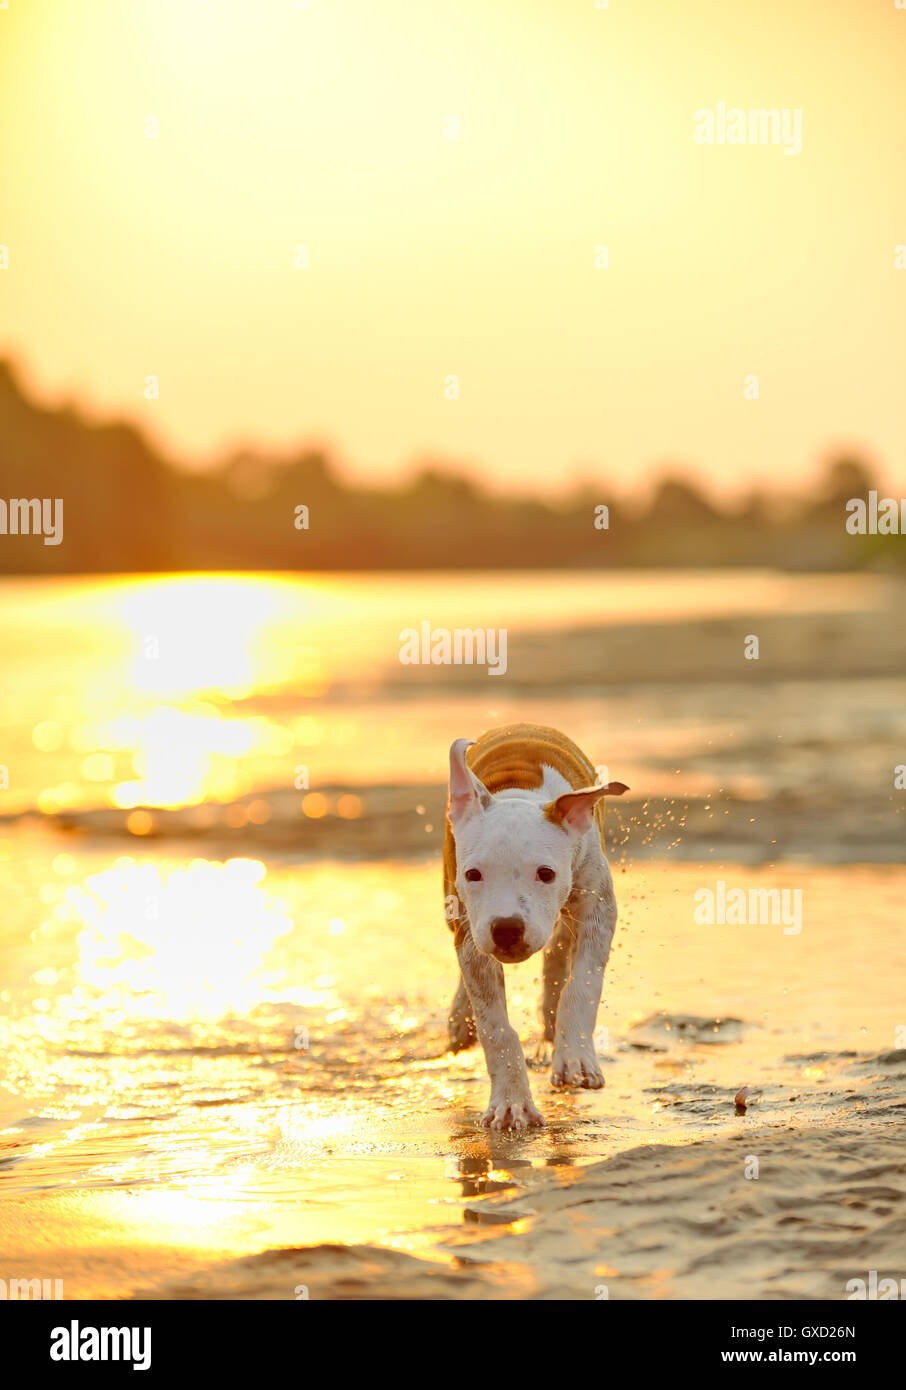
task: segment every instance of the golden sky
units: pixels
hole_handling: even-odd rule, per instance
[[[355,478],[390,479],[427,457],[461,463],[495,484],[541,488],[592,473],[631,488],[668,463],[686,466],[720,486],[804,481],[840,445],[859,448],[891,479],[902,478],[906,336],[906,270],[895,270],[895,247],[906,242],[906,15],[889,0],[616,0],[599,10],[592,0],[68,0],[11,0],[0,11],[0,244],[9,246],[9,269],[0,272],[0,352],[13,355],[42,400],[76,400],[96,418],[122,414],[139,422],[173,453],[201,461],[242,442],[281,450],[302,440],[326,442]],[[694,112],[718,104],[802,110],[802,152],[788,156],[779,145],[697,144]],[[160,400],[143,397],[148,374],[159,376]],[[746,375],[758,375],[759,399],[745,399]],[[459,400],[445,399],[445,378],[459,377]],[[294,268],[295,247],[308,247],[309,269]],[[609,268],[595,268],[596,247],[607,245]],[[149,115],[159,120],[159,139],[145,138]]]

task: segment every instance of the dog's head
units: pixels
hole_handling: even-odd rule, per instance
[[[595,803],[605,794],[620,794],[628,788],[619,783],[590,787],[562,794],[546,804],[519,794],[491,794],[469,767],[465,755],[471,741],[460,738],[451,746],[449,813],[456,849],[457,870],[456,891],[468,914],[473,939],[478,948],[503,963],[521,962],[545,946],[552,934],[557,918],[573,887],[573,871],[583,837],[593,824]]]

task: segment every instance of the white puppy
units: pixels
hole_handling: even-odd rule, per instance
[[[553,1085],[597,1088],[604,1084],[592,1039],[617,913],[611,875],[603,848],[603,797],[628,791],[621,782],[594,787],[595,768],[575,744],[554,729],[522,724],[489,731],[476,743],[458,739],[450,749],[450,788],[444,852],[445,901],[462,975],[450,1016],[450,1046],[457,1051],[479,1038],[484,1050],[491,1082],[491,1099],[482,1123],[498,1130],[544,1124],[532,1100],[522,1048],[507,1016],[503,964],[521,961],[544,948],[542,1013],[545,1038],[553,1042]]]

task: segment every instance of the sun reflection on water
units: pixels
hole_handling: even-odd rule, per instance
[[[116,748],[137,750],[132,757],[132,766],[139,777],[119,783],[111,794],[116,806],[129,809],[141,804],[164,807],[194,804],[209,796],[224,800],[231,798],[237,791],[237,774],[228,764],[224,767],[215,765],[214,755],[234,759],[250,752],[261,739],[250,722],[237,719],[224,719],[213,707],[195,706],[186,711],[162,704],[144,718],[123,717],[109,726],[108,737]]]
[[[286,611],[287,588],[278,580],[248,576],[194,575],[168,578],[149,585],[142,579],[127,587],[118,602],[118,614],[134,637],[134,657],[129,675],[136,690],[172,698],[214,689],[233,699],[245,698],[257,682],[274,679],[274,662],[266,663],[259,639],[263,628]]]
[[[232,859],[222,863],[199,859],[167,872],[154,863],[139,864],[128,857],[66,889],[57,917],[82,924],[77,940],[76,984],[68,1004],[74,1016],[110,1011],[127,1019],[178,1019],[185,1022],[209,1020],[253,1009],[279,982],[279,973],[265,970],[263,961],[277,939],[293,930],[284,900],[272,896],[264,889],[265,865],[254,859]]]
[[[319,720],[299,707],[328,688],[331,662],[318,635],[329,629],[339,601],[327,581],[305,576],[190,574],[111,581],[91,592],[78,616],[87,635],[101,631],[109,641],[102,668],[86,660],[84,672],[66,668],[58,699],[36,712],[23,705],[29,736],[30,775],[42,779],[32,791],[33,802],[44,815],[67,813],[102,803],[127,811],[141,806],[172,809],[207,802],[231,804],[252,787],[272,759],[285,759],[292,749],[316,746],[324,736]],[[276,713],[272,704],[276,691],[290,691]]]

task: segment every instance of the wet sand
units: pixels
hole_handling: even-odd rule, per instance
[[[434,1247],[431,1260],[370,1246],[323,1246],[268,1251],[142,1290],[139,1297],[189,1299],[284,1299],[293,1280],[294,1296],[335,1300],[532,1299],[548,1300],[743,1299],[845,1300],[853,1295],[852,1280],[869,1282],[871,1269],[881,1278],[902,1279],[906,1194],[901,1135],[879,1130],[867,1136],[861,1125],[820,1130],[757,1126],[729,1140],[706,1141],[683,1147],[651,1144],[575,1173],[568,1183],[549,1183],[528,1195],[476,1208],[483,1240],[467,1227]],[[901,1120],[906,1094],[906,1051],[863,1063],[879,1075],[872,1088],[879,1109]]]

